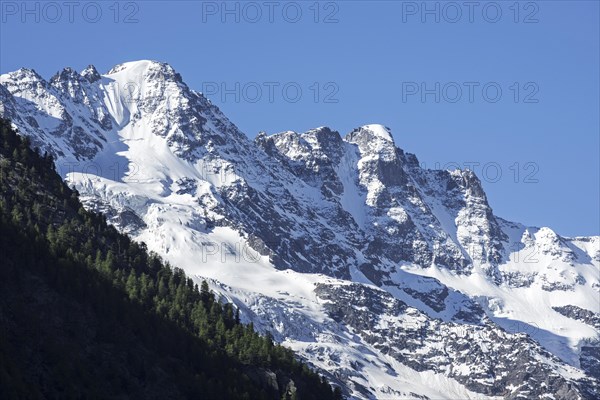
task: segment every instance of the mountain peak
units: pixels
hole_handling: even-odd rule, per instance
[[[358,145],[358,146],[362,154],[378,154],[386,159],[396,159],[396,147],[389,128],[379,124],[368,124],[355,129],[345,137],[345,141]]]
[[[376,136],[382,139],[393,143],[394,141],[391,133],[391,129],[383,125],[379,124],[370,124],[362,127],[360,128],[365,129],[370,131]]]
[[[312,129],[311,129],[301,135],[304,137],[313,137],[319,140],[332,140],[337,142],[341,142],[341,137],[338,131],[333,130],[327,126],[324,126]]]
[[[139,76],[148,75],[161,74],[165,76],[172,76],[177,77],[180,82],[181,79],[179,75],[172,66],[166,63],[152,60],[140,60],[136,61],[127,62],[114,66],[106,75],[111,75],[119,73],[125,73],[128,75],[135,75]]]
[[[383,125],[377,124],[370,124],[359,127],[355,129],[346,136],[346,141],[353,143],[357,143],[366,141],[371,142],[378,142],[383,145],[388,143],[395,147],[395,145],[393,137],[391,133],[391,129]]]
[[[106,75],[110,75],[114,74],[128,70],[132,71],[134,70],[139,71],[143,71],[147,69],[151,66],[155,64],[161,64],[160,62],[151,60],[138,60],[136,61],[131,61],[118,64],[113,67],[108,71]]]
[[[90,82],[94,82],[102,78],[101,77],[101,76],[95,67],[96,66],[89,64],[80,74],[81,76],[86,79]]]
[[[343,143],[340,133],[327,127],[320,127],[318,128],[312,129],[302,134],[302,138],[307,141],[311,145],[313,149],[319,149],[332,158],[337,160],[341,155]]]
[[[51,83],[57,81],[68,81],[79,80],[80,76],[77,72],[77,71],[70,67],[66,67],[61,71],[56,73],[50,80]]]
[[[12,72],[2,75],[3,78],[6,78],[6,80],[21,81],[21,82],[28,81],[46,81],[33,69],[25,68],[21,68],[17,70]]]
[[[150,60],[139,60],[116,65],[105,75],[121,83],[126,82],[129,84],[134,83],[141,86],[143,82],[149,82],[160,83],[173,82],[177,84],[183,84],[182,76],[175,71],[173,67],[166,63]]]

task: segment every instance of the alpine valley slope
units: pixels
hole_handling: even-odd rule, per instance
[[[288,346],[342,387],[352,398],[429,398],[433,399],[504,398],[600,398],[600,237],[563,238],[548,228],[528,227],[495,217],[478,178],[470,171],[423,170],[415,156],[396,147],[389,129],[380,125],[365,125],[344,136],[324,126],[304,133],[284,132],[250,140],[203,95],[189,88],[169,65],[151,60],[120,64],[101,76],[92,65],[79,73],[67,67],[47,82],[33,70],[23,69],[0,76],[0,116],[8,119],[37,147],[54,155],[62,176],[79,191],[86,207],[104,212],[110,222],[196,279],[209,278],[213,289],[241,308],[243,318]]]

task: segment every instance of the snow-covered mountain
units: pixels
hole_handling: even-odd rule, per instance
[[[79,191],[86,206],[105,213],[109,221],[196,279],[209,278],[213,289],[240,307],[245,319],[290,347],[356,398],[544,398],[567,399],[600,398],[600,237],[563,238],[549,228],[528,227],[495,217],[478,178],[470,171],[423,170],[415,156],[398,148],[388,127],[366,124],[344,136],[325,126],[302,133],[259,134],[253,142],[200,93],[190,89],[169,65],[151,61],[122,63],[101,76],[92,65],[79,73],[68,67],[47,81],[32,70],[23,69],[0,76],[0,116],[7,118],[40,149],[55,155],[58,170]]]

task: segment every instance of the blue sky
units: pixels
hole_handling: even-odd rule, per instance
[[[530,225],[549,226],[564,235],[598,235],[600,231],[599,10],[598,1],[476,2],[470,7],[463,2],[350,1],[242,2],[171,1],[73,2],[71,7],[61,2],[28,2],[24,10],[22,1],[2,1],[0,20],[0,72],[5,73],[26,65],[47,78],[67,65],[79,70],[92,63],[103,73],[115,64],[143,58],[169,62],[192,88],[203,91],[251,138],[262,130],[271,133],[287,130],[303,131],[324,124],[345,134],[357,126],[379,122],[391,128],[398,146],[417,155],[425,167],[471,167],[482,180],[495,214]]]

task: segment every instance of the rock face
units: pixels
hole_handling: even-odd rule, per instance
[[[317,296],[329,301],[325,307],[333,319],[360,332],[366,342],[371,344],[383,353],[418,371],[430,370],[452,377],[472,391],[490,396],[502,396],[506,398],[541,398],[551,386],[552,393],[562,393],[566,396],[577,397],[578,391],[565,379],[553,373],[549,363],[559,361],[524,334],[511,334],[499,328],[480,314],[480,320],[465,329],[464,325],[427,318],[419,311],[392,297],[389,293],[359,285],[335,286],[319,284],[316,289]],[[515,382],[527,382],[522,385],[513,386]]]
[[[594,398],[598,396],[600,237],[564,238],[547,228],[527,227],[495,217],[478,176],[467,170],[428,170],[420,167],[417,157],[398,148],[389,127],[365,124],[344,136],[325,126],[302,133],[288,131],[271,135],[261,133],[252,142],[204,96],[188,87],[170,65],[149,60],[120,64],[102,76],[92,65],[79,73],[67,67],[48,81],[26,68],[0,76],[0,115],[11,120],[21,133],[30,137],[33,145],[54,155],[59,172],[79,191],[86,206],[106,213],[109,221],[193,276],[210,277],[214,289],[239,305],[246,320],[284,342],[343,386],[346,394],[357,398],[390,397],[427,398],[516,397]]]
[[[566,305],[568,306],[553,307],[556,311],[563,315],[573,319],[578,320],[587,324],[593,327],[598,330],[600,330],[600,314],[575,306],[571,305]]]

